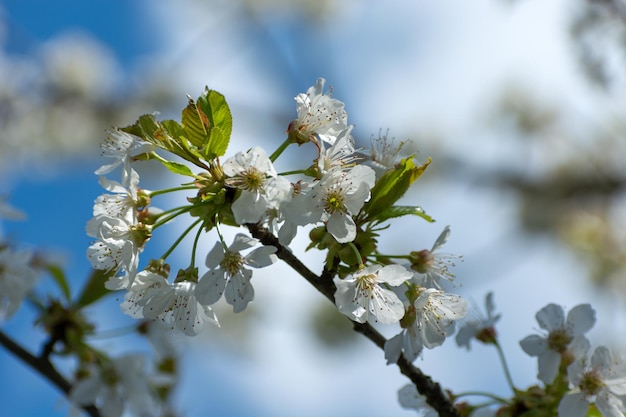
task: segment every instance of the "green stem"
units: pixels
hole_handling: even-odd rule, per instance
[[[201,235],[203,228],[204,224],[203,226],[199,227],[195,237],[194,240],[191,257],[191,267],[195,267],[195,262],[197,247],[199,239]]]
[[[198,219],[187,228],[176,240],[173,244],[160,258],[161,259],[165,260],[178,245],[183,239],[195,226],[201,222],[202,222],[202,219]]]
[[[159,220],[155,222],[152,228],[154,230],[178,216],[182,214],[191,210],[195,206],[181,206],[164,212],[159,215]],[[162,217],[166,214],[169,214],[171,213],[173,214]]]
[[[506,399],[487,392],[477,391],[466,391],[468,392],[464,392],[457,394],[454,395],[455,399],[457,398],[469,396],[480,396],[493,399],[499,403],[506,404],[510,402]]]
[[[349,247],[352,249],[359,263],[359,269],[360,269],[364,268],[363,259],[361,254],[353,242],[348,242]]]
[[[269,159],[273,162],[278,158],[289,145],[291,142],[289,138],[288,138],[270,155]]]
[[[150,153],[150,157],[159,161],[166,164],[171,162],[162,157],[157,153],[153,151],[151,152]]]
[[[219,226],[218,216],[216,213],[215,218],[215,228],[217,232],[219,239],[222,244],[223,248],[225,252],[228,250],[228,245],[227,245],[223,236],[221,230]]]
[[[497,340],[495,340],[493,344],[496,348],[498,352],[499,357],[508,383],[514,394],[516,391],[515,387],[513,383],[509,368],[502,349]]]
[[[151,191],[149,195],[152,199],[152,197],[172,192],[187,190],[197,190],[198,188],[194,185],[188,185],[186,186],[174,187],[166,189],[161,190]]]
[[[127,326],[103,331],[99,331],[98,333],[88,336],[90,340],[98,340],[109,339],[117,337],[129,335],[134,333],[137,329],[137,324]]]
[[[278,173],[278,175],[283,176],[299,174],[304,174],[308,171],[306,170],[292,170],[294,171],[289,171]]]
[[[371,255],[374,256],[372,257],[379,258],[398,259],[404,259],[411,260],[410,255],[388,255],[377,253]]]

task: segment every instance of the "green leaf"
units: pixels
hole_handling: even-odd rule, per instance
[[[183,164],[171,161],[162,162],[166,167],[168,170],[175,174],[178,174],[192,177],[196,178],[194,174],[188,166]]]
[[[175,120],[167,119],[169,120],[164,120],[160,122],[161,128],[165,130],[170,137],[174,140],[179,140],[183,135],[184,137],[185,132],[182,126]]]
[[[379,178],[371,192],[371,198],[364,206],[362,211],[367,213],[367,221],[376,220],[379,215],[394,205],[406,192],[409,188],[422,174],[431,162],[431,157],[422,165],[416,165],[412,155],[401,160],[394,169],[388,171]]]
[[[150,120],[150,117],[154,125],[156,122],[152,115],[141,115],[135,124],[120,128],[120,130],[139,137],[147,141],[147,135],[141,123],[142,119],[146,119]]]
[[[209,140],[202,149],[203,154],[206,159],[211,160],[217,157],[224,155],[227,149],[232,131],[232,115],[224,96],[220,93],[207,87],[204,93],[197,99],[197,107],[202,114],[208,118],[208,126]]]
[[[190,98],[187,106],[183,109],[181,119],[185,137],[192,145],[198,149],[204,149],[209,141],[209,133],[211,125],[207,116],[196,104],[191,98]]]
[[[109,290],[105,288],[104,283],[113,275],[113,271],[99,270],[93,270],[80,295],[74,304],[75,308],[81,308],[91,304],[109,294]]]
[[[375,218],[376,222],[380,223],[389,219],[396,218],[408,215],[414,215],[420,217],[429,222],[435,222],[435,220],[429,215],[419,206],[393,206],[386,209],[382,212],[378,214]]]
[[[52,277],[55,282],[59,287],[64,297],[69,302],[71,298],[71,293],[70,288],[65,275],[63,271],[59,266],[55,265],[47,264],[46,268]]]

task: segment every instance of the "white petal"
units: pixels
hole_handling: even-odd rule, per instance
[[[102,405],[100,406],[100,410],[103,417],[121,417],[123,413],[124,409],[124,404],[121,395],[116,392],[112,387],[106,387],[103,391],[102,398]]]
[[[571,331],[573,335],[582,335],[591,329],[595,323],[596,319],[595,315],[595,311],[590,304],[583,304],[575,307],[568,313],[566,322],[567,328]]]
[[[564,328],[565,319],[563,309],[562,307],[555,304],[550,304],[540,310],[536,315],[536,319],[540,326],[542,328],[548,331],[551,331]]]
[[[228,303],[233,306],[233,311],[236,313],[243,311],[254,298],[254,290],[250,282],[251,271],[247,270],[242,270],[241,273],[231,277],[227,285],[226,284],[225,298]]]
[[[520,345],[524,351],[526,353],[531,356],[538,356],[544,353],[548,348],[547,340],[544,338],[537,335],[530,335],[520,341]]]
[[[611,352],[604,346],[600,346],[595,349],[592,355],[591,360],[591,366],[594,368],[599,368],[603,370],[609,368],[613,363]]]
[[[233,243],[229,247],[230,252],[239,252],[253,247],[257,245],[259,241],[256,239],[241,233],[238,233],[234,238]]]
[[[222,244],[218,241],[207,255],[205,262],[205,265],[211,269],[217,268],[224,258],[224,249]]]
[[[356,225],[351,216],[345,213],[336,212],[331,215],[326,224],[328,232],[340,243],[352,242],[356,236]]]
[[[240,195],[231,206],[236,223],[241,225],[247,223],[255,223],[259,222],[269,207],[266,198],[262,195],[252,192],[246,190],[242,190]]]
[[[561,357],[559,353],[548,348],[543,354],[539,355],[538,360],[538,370],[539,368],[538,377],[539,379],[546,384],[551,384],[558,373]]]
[[[561,400],[558,409],[558,413],[559,417],[585,417],[587,413],[588,407],[588,403],[583,397],[582,393],[578,392],[579,393],[574,393],[565,395]]]
[[[403,331],[395,336],[387,340],[384,345],[384,354],[388,364],[396,363],[398,360],[402,352],[403,342]]]
[[[422,351],[424,346],[422,342],[421,336],[415,332],[415,327],[411,326],[404,332],[403,343],[403,354],[406,359],[412,362],[419,356]]]
[[[353,320],[363,324],[368,319],[365,316],[366,310],[357,303],[357,299],[356,288],[354,279],[341,279],[337,277],[334,280],[337,289],[334,295],[336,305],[339,311]]]
[[[393,286],[397,286],[402,284],[414,275],[404,267],[400,265],[386,265],[378,272],[377,279],[378,282],[383,282]]]
[[[254,250],[248,254],[245,258],[245,263],[250,266],[258,268],[266,267],[276,262],[278,258],[273,254],[276,252],[276,248],[272,246],[264,246]]]
[[[207,305],[211,305],[217,302],[221,297],[225,290],[227,279],[223,270],[218,269],[216,270],[211,270],[202,276],[195,288],[195,297],[200,304]]]
[[[427,405],[424,397],[419,394],[416,388],[413,384],[408,384],[399,390],[398,395],[399,403],[403,408],[419,410]]]
[[[404,304],[393,291],[378,286],[379,290],[374,292],[375,294],[373,298],[369,296],[369,311],[376,319],[382,323],[389,324],[398,322],[404,316],[405,312]]]
[[[624,410],[624,405],[620,399],[611,394],[604,389],[602,392],[598,394],[595,404],[598,409],[603,417],[623,417],[624,413],[620,410]]]
[[[96,400],[103,385],[102,381],[96,376],[90,376],[75,383],[69,394],[70,400],[80,405],[89,405],[95,403]]]
[[[450,228],[450,226],[446,226],[435,242],[431,250],[431,252],[433,252],[437,250],[444,245],[447,241],[451,233]]]

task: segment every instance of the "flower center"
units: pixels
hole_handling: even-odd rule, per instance
[[[341,212],[345,211],[345,206],[344,201],[346,200],[341,188],[338,189],[334,189],[329,191],[326,195],[324,202],[324,210],[331,214],[337,212]]]
[[[563,329],[559,329],[549,333],[548,338],[548,348],[559,353],[564,353],[567,349],[573,338]]]
[[[264,173],[259,170],[256,167],[252,166],[247,168],[235,177],[229,178],[226,181],[227,184],[237,188],[252,192],[262,192],[266,177]]]
[[[376,274],[365,274],[357,277],[357,283],[358,293],[365,292],[369,293],[373,299],[373,290],[376,285]]]
[[[414,251],[410,253],[411,265],[411,269],[423,274],[427,272],[431,268],[432,268],[435,262],[435,258],[429,250],[424,249],[420,251]]]
[[[225,251],[224,258],[220,264],[220,267],[226,271],[230,275],[228,276],[233,276],[237,274],[242,268],[244,264],[244,259],[242,255],[238,252]]]
[[[604,385],[603,379],[596,370],[592,370],[584,373],[579,386],[581,392],[588,396],[593,396],[597,394],[601,390]]]

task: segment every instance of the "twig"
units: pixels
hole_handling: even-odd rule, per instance
[[[332,270],[325,270],[321,277],[317,275],[309,269],[289,250],[279,243],[278,239],[267,229],[257,224],[246,224],[253,237],[258,238],[263,245],[277,247],[276,255],[310,283],[328,299],[334,303],[335,284],[332,280]],[[402,374],[408,377],[415,385],[418,391],[427,398],[427,402],[439,413],[440,417],[460,417],[459,413],[439,385],[400,354],[397,364]],[[354,330],[362,334],[383,350],[386,338],[368,323],[359,323],[353,322]]]
[[[30,353],[0,330],[0,342],[6,349],[49,381],[63,392],[67,396],[71,390],[72,386],[56,369],[46,358],[39,358]],[[101,417],[98,410],[95,406],[91,405],[82,407],[84,411],[88,413],[92,417]]]

